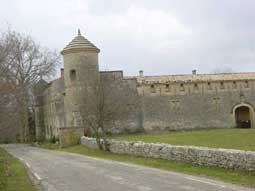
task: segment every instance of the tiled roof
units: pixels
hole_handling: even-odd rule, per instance
[[[94,51],[99,52],[101,51],[92,43],[83,36],[81,35],[80,30],[78,30],[78,34],[65,48],[61,51],[61,55],[62,54],[66,53],[70,51],[81,50],[90,50]]]
[[[127,79],[131,79],[136,78],[139,84],[140,83],[158,83],[177,82],[190,82],[209,81],[220,81],[239,80],[255,80],[255,72],[248,72],[246,73],[231,73],[211,74],[199,74],[191,75],[193,74],[175,75],[171,75],[151,76],[140,76],[126,77],[123,78]]]

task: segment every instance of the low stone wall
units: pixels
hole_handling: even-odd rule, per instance
[[[93,138],[82,136],[81,139],[81,144],[86,146],[90,148],[97,149],[98,149],[98,146],[95,138]]]
[[[61,147],[65,147],[73,145],[77,145],[79,143],[80,139],[80,137],[84,135],[84,128],[72,128],[67,127],[65,128],[60,128],[58,129],[59,137],[59,142]]]
[[[126,154],[134,156],[150,157],[155,158],[159,158],[173,161],[189,163],[197,165],[209,166],[213,166],[225,168],[230,169],[236,169],[248,171],[255,171],[255,152],[250,151],[246,151],[225,149],[220,149],[203,147],[185,146],[179,146],[167,144],[156,144],[140,142],[132,142],[124,141],[108,140],[110,152],[120,154]],[[91,148],[98,148],[95,138],[90,138],[82,136],[81,139],[81,144],[85,145]]]

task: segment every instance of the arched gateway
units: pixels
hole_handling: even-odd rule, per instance
[[[252,105],[242,103],[237,105],[233,108],[233,112],[235,123],[237,128],[252,128],[254,125],[254,110]]]

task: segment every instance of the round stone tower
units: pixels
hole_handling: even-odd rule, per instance
[[[61,52],[63,56],[64,62],[64,72],[65,94],[64,102],[65,104],[66,126],[69,127],[85,127],[84,120],[84,116],[88,115],[88,111],[93,111],[89,108],[97,103],[94,102],[96,101],[95,97],[96,91],[94,91],[98,88],[99,80],[98,54],[101,51],[93,44],[83,36],[81,34],[79,29],[78,34]]]

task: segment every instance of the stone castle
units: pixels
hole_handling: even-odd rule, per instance
[[[121,101],[121,110],[117,112],[113,123],[109,124],[109,129],[112,133],[170,131],[170,130],[220,128],[241,127],[254,128],[255,80],[255,73],[236,73],[214,74],[198,74],[194,70],[192,74],[180,75],[144,76],[141,70],[137,76],[124,77],[122,71],[99,71],[98,62],[98,55],[100,51],[97,47],[80,34],[78,30],[78,35],[61,51],[64,61],[64,69],[61,69],[61,77],[49,83],[42,80],[39,81],[35,89],[36,101],[35,107],[36,119],[36,132],[37,136],[44,136],[49,139],[54,136],[58,137],[61,129],[67,129],[84,128],[83,118],[88,112],[95,96],[92,90],[97,88],[99,83],[113,92],[110,99],[114,102],[116,100]]]

